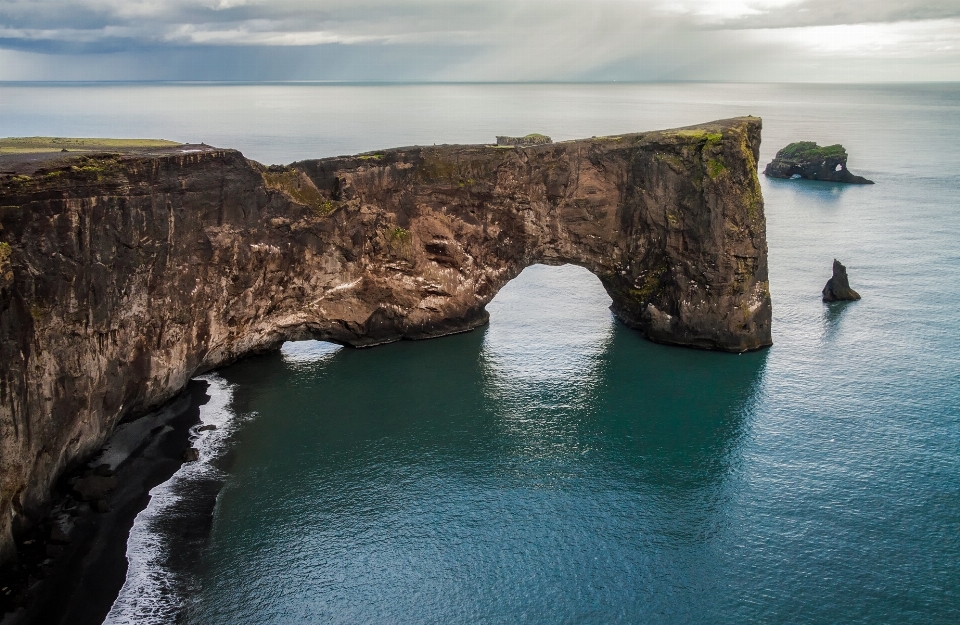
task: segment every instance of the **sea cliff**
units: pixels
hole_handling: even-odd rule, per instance
[[[612,298],[615,316],[657,342],[738,352],[771,345],[765,218],[757,171],[761,124],[758,118],[736,118],[688,128],[522,147],[468,146],[414,147],[265,167],[232,150],[196,146],[23,160],[0,178],[0,557],[10,557],[18,529],[42,513],[51,484],[64,470],[94,452],[120,421],[158,406],[180,393],[192,376],[252,353],[274,349],[287,340],[313,338],[360,346],[467,331],[486,322],[485,305],[526,266],[537,263],[582,265],[597,275]]]

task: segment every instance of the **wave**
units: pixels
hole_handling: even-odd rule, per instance
[[[218,491],[225,475],[214,463],[227,449],[228,443],[241,422],[230,408],[234,387],[214,372],[197,378],[207,382],[210,400],[200,408],[200,423],[190,428],[191,445],[199,451],[199,461],[184,463],[170,479],[150,490],[150,503],[137,515],[128,537],[126,554],[128,566],[125,582],[104,622],[105,625],[156,625],[174,623],[185,607],[190,588],[195,582],[187,570],[178,565],[177,549],[183,546],[177,535],[188,517],[195,518],[196,508],[192,509],[197,491],[207,490],[212,484]],[[215,425],[216,429],[199,430],[202,426]]]

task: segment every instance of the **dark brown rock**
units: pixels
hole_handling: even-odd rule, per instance
[[[101,499],[105,497],[107,493],[117,487],[117,481],[115,477],[107,477],[95,474],[90,474],[76,481],[73,486],[73,490],[85,501],[93,501]]]
[[[51,558],[55,558],[59,557],[63,554],[64,550],[63,546],[58,544],[47,544],[45,548],[46,555]]]
[[[18,174],[0,176],[0,488],[0,556],[9,553],[12,527],[42,507],[52,482],[68,464],[95,451],[122,418],[149,410],[178,394],[191,377],[251,353],[275,349],[287,340],[314,338],[359,346],[466,331],[487,322],[485,307],[501,287],[532,263],[577,264],[595,273],[610,295],[616,317],[658,342],[739,352],[771,345],[765,218],[757,171],[761,124],[758,118],[738,118],[682,129],[504,149],[488,146],[417,147],[295,163],[288,167],[264,167],[232,151],[194,145],[124,154],[61,155],[4,161],[4,169]],[[98,495],[83,485],[87,500]]]
[[[199,460],[199,451],[195,448],[191,447],[184,451],[183,458],[184,462],[194,462]]]
[[[824,302],[861,300],[861,296],[850,287],[846,269],[838,260],[834,259],[833,264],[833,275],[827,282],[822,292],[822,298]]]
[[[49,541],[52,543],[61,544],[65,544],[70,542],[70,538],[68,534],[58,525],[54,525],[51,529]]]

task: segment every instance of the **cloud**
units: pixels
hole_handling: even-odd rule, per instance
[[[857,60],[859,70],[849,78],[884,77],[884,67],[928,64],[925,79],[960,79],[960,3],[953,1],[871,0],[841,3],[834,0],[151,0],[5,0],[0,5],[0,45],[45,76],[81,79],[97,77],[170,79],[285,80],[646,80],[661,79],[751,80],[816,79],[824,73],[808,71],[815,64],[835,61],[830,79],[845,80],[840,68],[845,61]],[[18,71],[6,65],[0,68],[0,79],[10,79]],[[243,57],[249,70],[231,61]]]
[[[843,2],[836,0],[792,0],[775,7],[769,6],[762,10],[743,15],[721,23],[723,27],[739,29],[789,28],[842,25],[862,25],[886,23],[912,22],[960,18],[960,3],[955,0],[860,0]]]

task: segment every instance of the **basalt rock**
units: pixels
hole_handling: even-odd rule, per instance
[[[766,166],[764,175],[775,178],[788,178],[798,177],[807,179],[857,184],[873,184],[873,182],[863,177],[852,174],[847,168],[848,155],[843,146],[838,144],[830,146],[822,147],[813,142],[795,142],[777,152],[775,159]]]
[[[827,282],[822,292],[822,298],[824,302],[861,300],[861,296],[850,287],[846,269],[838,260],[834,259],[833,263],[832,276]]]
[[[99,447],[120,420],[164,403],[183,390],[191,377],[251,353],[277,349],[284,341],[313,338],[360,346],[467,331],[487,322],[486,303],[527,265],[574,263],[595,273],[611,296],[615,316],[657,342],[738,352],[771,345],[764,207],[756,173],[761,126],[758,118],[738,118],[682,129],[505,149],[488,146],[414,147],[265,168],[234,151],[199,145],[115,154],[57,155],[57,160],[1,160],[0,216],[0,550],[9,555],[13,531],[42,509],[53,479]]]

